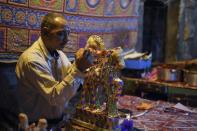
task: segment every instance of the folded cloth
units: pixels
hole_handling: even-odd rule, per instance
[[[124,58],[125,59],[138,59],[144,56],[145,55],[147,54],[145,53],[133,52],[133,53],[125,55]]]

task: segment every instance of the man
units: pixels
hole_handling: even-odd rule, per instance
[[[21,110],[28,115],[30,121],[36,121],[40,118],[46,118],[50,121],[61,119],[64,108],[68,102],[75,94],[79,86],[81,78],[83,75],[83,71],[90,67],[92,62],[90,58],[91,54],[88,52],[81,49],[76,53],[76,60],[72,65],[69,61],[67,57],[61,50],[67,44],[68,40],[69,30],[67,26],[67,22],[61,14],[53,13],[48,13],[43,19],[41,25],[41,37],[29,48],[21,55],[16,66],[16,75],[18,79],[19,87],[18,86],[19,94],[19,102],[21,106]]]

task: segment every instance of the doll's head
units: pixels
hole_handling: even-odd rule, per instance
[[[85,49],[86,48],[90,48],[96,50],[104,50],[105,48],[104,42],[103,41],[101,37],[97,35],[91,35],[88,39],[86,45]]]

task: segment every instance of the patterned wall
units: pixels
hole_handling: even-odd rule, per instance
[[[0,52],[6,52],[17,53],[22,52],[28,47],[39,37],[40,31],[39,29],[42,18],[46,13],[51,12],[58,12],[63,13],[68,22],[71,29],[70,42],[64,49],[65,52],[75,52],[79,48],[84,46],[86,41],[89,36],[93,34],[97,34],[101,35],[105,42],[107,47],[112,48],[117,46],[121,46],[125,48],[131,48],[135,45],[137,40],[138,24],[138,10],[139,0],[0,0]]]

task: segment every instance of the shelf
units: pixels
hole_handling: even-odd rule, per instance
[[[157,81],[153,81],[142,79],[136,78],[122,77],[123,79],[135,82],[136,84],[139,83],[150,84],[159,86],[163,86],[170,87],[179,88],[188,89],[197,90],[197,87],[191,86],[182,82],[165,82]]]

